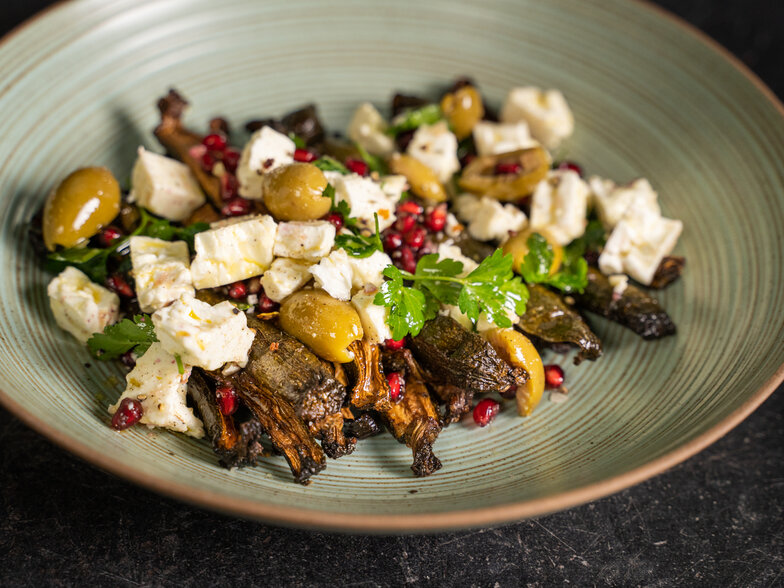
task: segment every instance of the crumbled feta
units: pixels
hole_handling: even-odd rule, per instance
[[[406,177],[402,175],[387,175],[380,178],[378,182],[382,190],[387,196],[392,203],[397,203],[402,196],[402,193],[407,189],[408,185]]]
[[[392,153],[395,149],[394,138],[385,133],[388,126],[386,122],[378,111],[372,104],[364,102],[356,109],[349,124],[347,133],[350,139],[373,155],[386,156]]]
[[[188,167],[180,161],[148,151],[139,146],[137,159],[133,168],[131,178],[132,190],[129,196],[130,202],[135,202],[157,215],[172,221],[183,221],[195,210],[205,203],[205,197],[196,179]]]
[[[463,194],[458,197],[455,202],[456,209],[460,217],[467,225],[468,232],[473,238],[483,241],[502,241],[507,238],[510,231],[520,231],[528,224],[528,220],[524,212],[512,204],[502,205],[497,199],[486,197],[479,198],[470,194]]]
[[[335,203],[345,201],[351,210],[351,216],[358,219],[360,227],[375,232],[374,213],[378,214],[379,229],[384,230],[393,224],[396,218],[394,212],[396,201],[388,196],[379,184],[368,178],[353,174],[344,175],[338,172],[328,172],[324,175],[335,190]]]
[[[191,366],[184,366],[184,373],[180,374],[175,357],[166,351],[161,343],[156,342],[138,359],[132,371],[126,375],[126,389],[116,404],[109,408],[109,413],[114,414],[124,398],[136,399],[142,404],[143,414],[139,422],[150,427],[162,427],[198,438],[205,436],[202,421],[196,417],[186,403],[187,383],[192,370]]]
[[[445,227],[444,232],[447,237],[454,238],[460,235],[465,228],[463,224],[459,222],[457,218],[453,213],[449,212],[447,215]]]
[[[214,370],[229,362],[234,362],[242,366],[246,365],[249,350],[254,338],[254,331],[247,326],[246,316],[227,300],[214,306],[195,298],[182,297],[172,304],[153,313],[152,318],[156,334],[164,349],[173,355],[178,355],[185,364],[201,367],[207,370]]]
[[[271,216],[264,215],[241,222],[197,233],[194,240],[196,255],[191,265],[191,273],[194,286],[199,289],[221,286],[262,274],[272,263],[277,226]]]
[[[532,197],[530,213],[530,227],[533,231],[540,230],[546,230],[558,244],[565,245],[583,234],[587,223],[586,218],[589,189],[586,183],[573,170],[556,170],[548,173],[548,177],[537,185]]]
[[[311,263],[307,261],[284,258],[277,258],[261,278],[261,282],[265,295],[274,301],[280,302],[306,284],[312,277],[309,270]]]
[[[335,226],[327,221],[291,221],[293,222],[279,222],[273,250],[275,256],[309,260],[314,262],[329,254],[334,244],[336,231]]]
[[[628,286],[628,277],[624,274],[615,274],[609,276],[608,280],[610,284],[613,288],[613,297],[621,297],[625,291]]]
[[[407,148],[407,153],[427,166],[435,172],[441,182],[445,183],[451,179],[452,175],[460,169],[460,165],[457,155],[458,142],[456,137],[448,128],[446,121],[440,121],[432,125],[422,125],[415,132]]]
[[[314,277],[316,286],[320,287],[333,297],[339,300],[348,301],[351,297],[351,292],[353,280],[353,271],[349,257],[343,249],[337,249],[328,256],[321,259],[319,263],[310,267],[309,271]]]
[[[378,287],[384,282],[383,271],[387,266],[392,265],[392,260],[387,254],[379,251],[376,251],[366,258],[360,258],[348,256],[348,261],[352,271],[352,287],[356,289],[364,288],[367,284]]]
[[[452,240],[448,239],[438,245],[437,253],[440,259],[450,259],[461,262],[463,265],[463,270],[460,274],[461,277],[466,275],[475,269],[478,265],[475,261],[465,256],[459,246],[455,245]]]
[[[501,111],[500,118],[502,122],[511,123],[522,121],[527,122],[533,137],[549,149],[557,147],[561,141],[572,134],[574,127],[574,119],[571,111],[562,93],[557,90],[544,91],[535,87],[519,87],[511,90],[508,94]]]
[[[451,317],[468,331],[473,331],[474,327],[470,318],[460,310],[458,306],[454,305],[444,305],[441,310],[440,314]],[[481,312],[476,324],[476,331],[481,334],[491,329],[497,328],[497,325],[489,320],[485,312]],[[520,319],[513,311],[507,310],[507,315],[513,324],[517,324]]]
[[[365,338],[371,343],[380,344],[387,340],[392,338],[392,333],[390,328],[387,323],[389,311],[386,307],[374,304],[375,293],[370,294],[363,292],[359,292],[351,298],[351,303],[357,311],[361,322]]]
[[[641,178],[626,185],[617,185],[612,181],[593,176],[588,180],[592,201],[598,213],[603,226],[609,230],[615,227],[632,201],[636,201],[638,206],[644,206],[659,215],[660,211],[657,194],[647,179]]]
[[[681,221],[662,217],[656,209],[651,208],[649,199],[644,195],[637,195],[632,200],[610,235],[598,260],[600,270],[606,274],[625,273],[644,285],[649,285],[663,258],[672,251],[682,231],[683,226]]]
[[[142,312],[150,313],[185,295],[195,295],[189,267],[190,259],[187,243],[183,241],[170,242],[155,238],[133,235],[130,239],[130,253],[139,306]]]
[[[479,156],[502,154],[535,146],[539,143],[531,137],[527,123],[522,121],[511,123],[498,123],[487,121],[480,121],[473,127],[473,137],[477,152]]]
[[[84,344],[95,333],[102,332],[106,326],[117,321],[119,316],[119,299],[116,294],[101,286],[92,282],[84,273],[73,267],[67,267],[49,283],[47,290],[51,309],[57,324]]]
[[[279,167],[292,163],[296,145],[292,139],[268,126],[264,126],[253,134],[244,148],[238,164],[236,175],[239,183],[239,194],[244,197],[252,199],[261,199],[263,195],[263,175]]]

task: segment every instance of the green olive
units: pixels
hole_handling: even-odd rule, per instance
[[[540,146],[502,154],[477,157],[466,166],[458,182],[460,188],[467,191],[478,195],[491,197],[503,201],[515,201],[532,194],[537,184],[546,177],[551,165],[551,159],[548,153]],[[515,173],[503,174],[495,174],[498,164],[517,164],[519,171]]]
[[[319,219],[329,212],[331,205],[331,200],[322,195],[327,185],[327,180],[322,171],[312,164],[306,163],[294,163],[276,169],[268,173],[264,179],[263,201],[268,210],[277,220],[286,221],[303,221]]]
[[[549,275],[553,275],[559,270],[562,263],[564,251],[562,246],[557,243],[549,233],[544,229],[538,229],[535,231],[528,229],[510,237],[502,246],[503,253],[513,255],[513,268],[518,271],[529,249],[527,242],[529,237],[535,232],[541,234],[553,249],[553,259],[550,268]]]
[[[441,109],[448,121],[457,138],[461,140],[469,136],[477,122],[484,116],[484,107],[478,91],[472,86],[468,85],[460,88],[453,93],[446,94],[441,101]]]
[[[312,349],[312,351],[325,360],[343,363],[350,362],[354,357],[347,349],[352,342],[363,338],[363,331],[359,315],[350,303],[337,300],[322,290],[301,290],[286,298],[280,308],[280,324],[284,331],[296,338]]]
[[[120,189],[117,181],[109,170],[103,167],[90,167],[76,170],[66,177],[50,195],[45,204],[43,216],[43,236],[47,248],[52,251],[59,245],[68,248],[83,242],[98,233],[102,227],[108,224],[118,215],[120,207]]]
[[[443,202],[447,200],[447,196],[444,188],[433,170],[423,163],[411,156],[395,153],[392,157],[389,162],[390,169],[393,173],[405,176],[410,186],[411,190],[416,196],[432,202]]]

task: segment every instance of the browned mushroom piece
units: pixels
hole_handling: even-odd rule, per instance
[[[490,155],[477,157],[466,166],[458,182],[460,188],[477,195],[491,197],[503,201],[516,201],[533,193],[537,184],[546,177],[552,163],[549,154],[540,146],[494,155]],[[496,169],[499,164],[507,164],[513,168],[520,168],[516,173],[507,173],[497,174]]]
[[[361,410],[375,410],[382,412],[388,408],[390,403],[390,392],[388,383],[381,370],[380,363],[380,347],[364,339],[353,342],[348,348],[355,358],[350,363],[343,364],[351,384],[350,401],[351,406]]]

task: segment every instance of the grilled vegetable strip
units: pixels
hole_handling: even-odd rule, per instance
[[[449,384],[441,384],[435,383],[429,380],[430,386],[436,396],[441,402],[445,404],[444,413],[441,420],[445,427],[451,424],[459,421],[472,410],[474,392]]]
[[[219,208],[223,205],[221,197],[220,180],[204,170],[200,162],[189,153],[191,148],[201,144],[203,136],[189,130],[182,124],[182,117],[188,102],[178,93],[172,89],[168,94],[159,100],[158,105],[161,115],[161,121],[154,131],[155,136],[170,154],[186,164],[195,176],[200,186],[215,205]]]
[[[588,275],[588,284],[583,294],[575,297],[579,307],[596,313],[629,328],[646,340],[655,339],[674,334],[676,327],[666,312],[659,304],[657,300],[644,291],[632,285],[628,285],[620,296],[614,295],[613,287],[606,276],[602,274],[595,268],[589,268]]]
[[[665,256],[662,260],[654,275],[653,279],[650,286],[655,289],[662,289],[668,286],[679,278],[683,271],[685,264],[685,258],[681,256]]]
[[[237,431],[232,417],[223,415],[219,409],[214,392],[198,369],[194,369],[188,381],[188,394],[196,405],[215,453],[224,467],[239,467],[245,465],[254,465],[245,459],[247,455],[241,455],[241,449],[240,436]]]
[[[351,420],[345,420],[344,429],[344,434],[350,437],[360,440],[374,436],[383,432],[383,427],[377,417],[370,413],[364,413]]]
[[[518,327],[523,333],[547,344],[569,344],[579,347],[579,352],[575,359],[576,365],[585,359],[594,360],[598,358],[602,352],[601,342],[588,326],[582,317],[568,306],[560,295],[539,284],[532,284],[528,286],[530,296],[527,304],[526,311],[521,317]]]
[[[363,340],[353,342],[348,349],[355,356],[351,363],[344,364],[349,380],[353,385],[351,392],[350,402],[353,407],[363,410],[373,409],[382,412],[388,408],[390,401],[388,384],[380,368],[380,351],[378,346]]]

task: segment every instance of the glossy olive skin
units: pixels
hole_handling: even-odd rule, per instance
[[[511,254],[514,260],[513,265],[513,269],[519,272],[520,266],[529,250],[527,242],[528,238],[535,232],[543,236],[551,246],[553,251],[553,260],[551,264],[549,275],[554,275],[560,268],[563,258],[563,247],[554,241],[552,237],[544,230],[535,230],[528,229],[510,237],[502,246],[502,251],[506,254]]]
[[[453,93],[446,94],[442,100],[440,106],[454,133],[459,140],[466,138],[471,134],[474,127],[484,116],[484,109],[481,96],[474,86],[468,85],[458,89]]]
[[[281,305],[279,318],[281,327],[288,333],[309,347],[312,351],[325,360],[342,363],[350,362],[354,355],[346,349],[354,341],[362,339],[363,331],[359,316],[350,303],[337,300],[322,290],[301,290],[288,297]]]
[[[459,187],[464,190],[480,196],[487,196],[503,201],[516,201],[533,193],[537,184],[546,177],[552,163],[549,155],[542,147],[538,146],[502,154],[477,157],[466,166],[458,182]],[[495,175],[495,168],[500,163],[516,163],[520,165],[521,171],[515,174],[507,174]]]
[[[435,173],[428,166],[411,156],[396,153],[391,158],[389,162],[389,166],[392,173],[405,176],[410,186],[411,192],[417,196],[431,202],[443,202],[447,200],[447,195],[445,190]]]
[[[120,188],[118,182],[106,167],[89,167],[76,170],[66,177],[49,196],[45,204],[43,215],[43,236],[47,248],[52,252],[58,245],[68,248],[75,246],[86,241],[99,232],[102,227],[109,224],[118,215],[120,208]]]
[[[270,213],[279,221],[303,221],[319,219],[329,212],[331,205],[330,199],[323,196],[323,192],[327,186],[327,181],[322,171],[313,165],[308,163],[296,162],[273,170],[266,175],[264,181],[263,201]]]
[[[503,360],[514,367],[520,367],[526,370],[529,376],[525,384],[517,388],[516,397],[518,412],[521,416],[529,416],[541,400],[545,385],[544,367],[539,353],[529,339],[519,332],[513,329],[501,329],[495,328],[485,333],[485,337]]]

